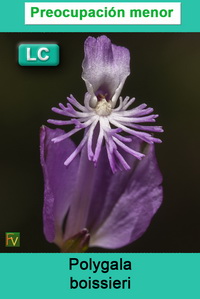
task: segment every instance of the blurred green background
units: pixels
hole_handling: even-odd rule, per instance
[[[1,162],[0,229],[0,252],[58,252],[57,246],[50,244],[44,239],[42,223],[43,189],[43,178],[39,160],[39,129],[42,124],[47,124],[46,120],[55,116],[51,108],[61,102],[66,103],[66,98],[71,92],[81,103],[86,89],[81,76],[81,65],[83,58],[83,44],[88,35],[97,36],[101,34],[71,33],[0,33],[0,58],[1,62],[0,73],[1,115],[0,119],[1,137]],[[113,43],[129,48],[131,55],[131,74],[128,78],[122,92],[122,96],[136,96],[136,104],[146,103],[156,111],[160,116],[157,121],[157,125],[163,125],[165,132],[160,136],[164,142],[160,145],[156,145],[157,156],[164,179],[164,202],[152,221],[150,226],[144,235],[132,244],[117,251],[120,252],[200,252],[200,156],[199,152],[200,138],[200,91],[200,33],[107,33]],[[49,43],[54,42],[60,44],[61,54],[61,61],[58,67],[20,67],[17,62],[17,48],[19,43],[30,43],[40,42]],[[21,232],[21,248],[5,248],[4,234],[11,231]],[[101,249],[90,249],[91,251],[109,251]]]

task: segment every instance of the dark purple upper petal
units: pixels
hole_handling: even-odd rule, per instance
[[[67,139],[62,142],[55,144],[51,141],[53,137],[54,138],[65,133],[59,129],[53,130],[44,126],[41,129],[40,140],[40,144],[41,164],[43,169],[44,177],[45,190],[44,191],[44,206],[43,210],[44,232],[46,237],[49,242],[54,242],[61,246],[62,242],[62,228],[64,217],[65,217],[72,199],[73,198],[74,188],[76,179],[76,175],[79,163],[79,157],[76,158],[68,167],[64,166],[64,161],[66,160],[66,156],[71,154],[74,151],[75,147],[74,143],[69,139]]]
[[[124,246],[132,242],[141,236],[147,228],[153,216],[159,207],[162,201],[162,189],[161,185],[162,181],[162,177],[157,164],[153,145],[146,145],[146,156],[140,161],[127,155],[126,159],[129,158],[129,165],[132,159],[132,167],[130,171],[124,171],[111,176],[107,175],[104,182],[104,176],[106,172],[102,172],[97,183],[97,189],[99,190],[93,198],[88,221],[89,226],[91,226],[91,246],[98,246],[108,248],[116,248]],[[137,149],[142,143],[139,139],[133,138],[134,149]],[[103,167],[105,170],[105,163]]]
[[[112,103],[116,103],[117,100],[125,81],[127,77],[130,73],[130,55],[129,50],[123,47],[118,46],[111,44],[110,39],[105,36],[101,36],[96,39],[92,37],[88,37],[85,42],[84,51],[85,49],[85,55],[82,66],[83,68],[82,78],[85,80],[88,91],[92,96],[96,95],[99,93],[108,94],[108,99],[112,99]]]

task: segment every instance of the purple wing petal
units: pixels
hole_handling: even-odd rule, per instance
[[[89,209],[90,205],[91,195],[93,188],[93,182],[95,174],[96,169],[94,168],[94,164],[88,160],[87,149],[86,145],[82,150],[80,156],[79,166],[76,173],[76,184],[73,196],[73,199],[71,203],[67,221],[66,223],[64,237],[63,235],[63,240],[65,241],[81,231],[86,227],[86,223]]]
[[[157,164],[153,145],[148,145],[146,156],[142,161],[136,163],[135,158],[129,158],[133,160],[132,169],[129,171],[115,174],[107,187],[104,204],[99,211],[100,215],[97,220],[95,230],[91,232],[92,237],[91,238],[90,246],[98,246],[106,248],[118,248],[126,245],[132,242],[141,236],[147,228],[153,216],[159,207],[162,201],[162,177]]]
[[[93,96],[99,93],[108,94],[108,99],[112,99],[113,105],[115,105],[122,88],[127,77],[130,73],[130,55],[129,50],[123,47],[118,46],[111,44],[111,41],[105,36],[101,36],[96,39],[92,37],[88,37],[85,42],[85,56],[82,64],[83,70],[82,77],[86,83],[87,88],[89,93]]]
[[[123,152],[123,156],[131,167],[131,171],[118,171],[117,173],[113,174],[109,164],[106,149],[103,147],[97,164],[96,174],[94,180],[94,184],[89,216],[87,225],[88,229],[94,232],[98,229],[109,215],[122,194],[126,188],[130,179],[131,175],[135,168],[135,165],[137,165],[138,161],[136,158]],[[141,145],[142,143],[139,138],[131,137],[133,141],[129,146],[132,147],[137,151],[141,151]]]
[[[40,145],[41,163],[43,170],[45,187],[44,194],[43,220],[44,222],[44,231],[46,238],[49,242],[54,242],[61,246],[62,240],[62,228],[64,217],[65,217],[69,207],[74,190],[77,169],[79,164],[79,157],[77,157],[68,167],[64,166],[64,161],[66,160],[66,156],[70,155],[75,149],[75,145],[70,139],[66,139],[61,143],[54,144],[51,140],[54,138],[63,134],[63,130],[58,129],[54,130],[48,128],[43,126],[41,129],[40,140]]]

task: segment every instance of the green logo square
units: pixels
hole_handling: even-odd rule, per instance
[[[8,247],[20,247],[20,232],[6,232],[5,235],[5,246]]]
[[[59,53],[59,45],[55,44],[36,44],[32,43],[34,44],[20,44],[18,48],[18,61],[19,65],[24,66],[56,66],[58,65],[60,60]]]

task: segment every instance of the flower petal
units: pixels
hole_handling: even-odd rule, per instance
[[[101,93],[105,95],[107,93],[107,99],[112,101],[113,107],[114,107],[119,96],[122,88],[127,77],[130,73],[130,55],[129,50],[123,47],[118,46],[111,44],[111,41],[105,36],[101,36],[96,39],[92,37],[88,37],[85,42],[84,48],[85,52],[85,56],[82,64],[83,70],[82,77],[86,84],[87,89],[91,96],[94,104],[97,100],[96,96]]]
[[[102,215],[98,217],[95,229],[91,231],[91,239],[90,246],[98,246],[106,248],[118,248],[126,245],[132,242],[141,236],[147,228],[153,216],[159,207],[162,201],[162,189],[161,185],[162,181],[162,177],[157,164],[153,145],[147,145],[146,149],[147,151],[146,156],[143,160],[139,162],[133,157],[129,157],[133,163],[130,171],[123,172],[115,174],[110,182],[105,195],[105,201],[103,206],[103,210],[98,212]]]
[[[61,246],[62,242],[62,227],[64,219],[66,215],[73,196],[74,188],[76,177],[77,170],[79,163],[79,157],[77,157],[68,167],[64,166],[64,162],[66,159],[66,155],[70,155],[75,149],[75,145],[70,139],[66,139],[61,143],[54,144],[51,140],[56,137],[61,135],[65,132],[59,129],[53,130],[44,126],[41,129],[40,140],[40,144],[41,164],[43,169],[44,177],[45,188],[44,193],[44,205],[43,210],[44,232],[46,239],[50,242],[54,242]]]
[[[67,221],[64,230],[63,240],[64,242],[72,237],[86,227],[86,223],[88,215],[90,204],[91,198],[91,194],[93,189],[93,185],[94,175],[96,170],[92,162],[88,160],[87,149],[85,145],[81,151],[80,155],[79,166],[76,171],[76,184],[74,188],[73,200],[71,201],[70,208]]]
[[[89,230],[94,232],[98,230],[98,229],[109,215],[118,200],[125,189],[130,178],[131,174],[134,170],[138,162],[138,159],[128,154],[123,152],[123,156],[131,167],[132,171],[124,171],[113,174],[109,164],[109,161],[107,156],[106,147],[102,148],[95,173],[94,185],[92,197],[91,202],[90,211],[88,219],[87,227]],[[131,137],[132,141],[129,145],[137,151],[141,151],[141,146],[142,142],[137,138]]]

